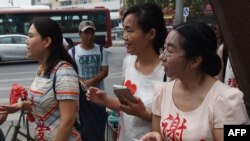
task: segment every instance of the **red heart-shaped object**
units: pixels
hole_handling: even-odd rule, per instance
[[[134,95],[137,89],[137,86],[134,84],[129,80],[127,80],[124,85],[129,89],[130,89],[131,93]]]

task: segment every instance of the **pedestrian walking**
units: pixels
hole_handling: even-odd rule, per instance
[[[167,32],[161,9],[157,5],[149,3],[140,5],[136,5],[128,9],[124,15],[123,19],[124,33],[123,38],[125,42],[126,47],[128,54],[124,60],[123,65],[123,69],[122,84],[129,88],[132,93],[136,98],[136,103],[125,99],[126,103],[121,104],[117,98],[113,98],[109,96],[103,91],[94,87],[90,87],[87,93],[87,96],[89,100],[106,106],[111,109],[119,112],[118,141],[131,141],[134,139],[139,139],[142,135],[150,131],[151,113],[151,109],[153,97],[153,89],[156,84],[164,80],[164,71],[161,65],[159,57],[159,48],[163,47]]]
[[[26,42],[28,51],[27,54],[29,58],[32,58],[37,60],[39,64],[34,80],[28,92],[28,101],[22,101],[12,105],[0,105],[0,111],[8,111],[9,114],[22,110],[33,114],[35,118],[35,139],[41,141],[80,141],[81,137],[79,131],[74,126],[78,109],[79,95],[79,86],[77,72],[77,67],[76,65],[63,46],[63,37],[59,25],[54,21],[46,17],[38,17],[33,20],[28,32],[28,38]],[[56,81],[55,86],[56,94],[53,90],[53,77],[56,72]]]
[[[73,59],[76,63],[78,67],[79,77],[80,81],[83,85],[88,87],[93,86],[97,87],[101,89],[104,89],[104,78],[107,77],[108,73],[108,58],[107,53],[105,48],[99,45],[94,43],[95,36],[95,32],[96,28],[94,23],[92,21],[86,20],[82,21],[79,25],[79,35],[81,39],[81,43],[70,49],[68,52]],[[105,139],[105,129],[107,120],[107,116],[106,107],[102,105],[95,105],[90,111],[94,116],[90,116],[92,117],[87,120],[94,120],[92,127],[88,129],[86,129],[89,134],[95,133],[95,135],[91,137],[93,141],[104,141]],[[82,117],[86,119],[88,117]]]
[[[216,36],[212,30],[204,23],[191,22],[189,23],[180,24],[171,31],[165,41],[164,47],[160,56],[165,71],[169,77],[173,77],[176,79],[168,83],[163,83],[157,86],[154,91],[155,92],[152,110],[153,114],[151,126],[152,126],[152,131],[141,138],[142,141],[153,140],[157,141],[170,140],[175,140],[196,141],[207,140],[224,141],[224,125],[228,124],[237,125],[245,124],[249,123],[249,118],[247,114],[243,98],[243,93],[239,90],[228,86],[215,78],[214,76],[218,74],[221,69],[221,61],[216,52],[217,48]]]

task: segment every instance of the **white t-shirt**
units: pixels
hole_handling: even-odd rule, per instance
[[[149,75],[144,75],[135,68],[135,64],[137,57],[138,56],[133,55],[129,55],[124,59],[123,70],[123,75],[124,85],[126,85],[132,92],[135,96],[140,97],[147,109],[151,111],[153,95],[153,89],[155,84],[159,82],[162,82],[164,77],[164,71],[163,67],[160,62],[156,67],[153,73]],[[149,132],[150,128],[150,123],[139,118],[134,116],[128,115],[124,112],[120,112],[119,115],[119,126],[118,141],[132,141],[132,139],[140,139],[145,133]]]
[[[93,78],[94,76],[100,72],[100,68],[103,66],[108,66],[108,58],[107,53],[105,48],[104,47],[101,54],[100,46],[96,44],[94,44],[94,46],[92,49],[88,50],[82,49],[79,43],[76,47],[75,45],[75,55],[74,60],[75,60],[78,67],[78,70],[79,76],[86,80]],[[104,83],[102,79],[96,86],[97,87],[103,89],[104,89]],[[71,49],[67,52],[69,53],[71,57],[73,57],[72,53],[72,49]],[[101,55],[102,53],[102,57]]]
[[[180,111],[176,106],[173,100],[172,91],[176,80],[156,86],[152,110],[155,115],[161,116],[160,126],[162,134],[166,141],[171,140],[197,141],[213,141],[212,128],[224,128],[224,124],[244,124],[249,123],[249,120],[244,103],[243,97],[243,93],[239,90],[235,88],[230,87],[218,80],[214,83],[212,87],[209,91],[201,104],[195,109],[193,111],[187,112]]]

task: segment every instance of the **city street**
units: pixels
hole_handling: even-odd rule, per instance
[[[16,83],[20,84],[26,88],[28,89],[34,78],[38,64],[33,62],[34,63],[20,63],[4,64],[0,64],[0,104],[8,104],[9,102],[9,96],[10,90],[13,84]],[[108,48],[107,50],[109,58],[109,74],[107,78],[105,78],[105,88],[108,94],[112,96],[114,96],[112,89],[112,85],[115,84],[121,84],[122,66],[123,60],[126,55],[126,49],[123,45],[123,44],[122,40],[121,42],[114,42],[112,47]],[[20,113],[16,113],[8,116],[7,120],[2,126],[1,124],[1,128],[5,134],[7,131],[11,122],[12,121],[16,122],[18,120]],[[34,129],[34,125],[32,123],[31,125],[31,133],[33,134]],[[6,141],[9,141],[11,136],[12,130],[11,130]]]

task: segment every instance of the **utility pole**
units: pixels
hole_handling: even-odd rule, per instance
[[[183,14],[184,0],[176,0],[176,7],[175,5],[176,9],[175,11],[176,11],[175,15],[176,15],[175,19],[176,17],[176,24],[180,24],[183,23]]]

